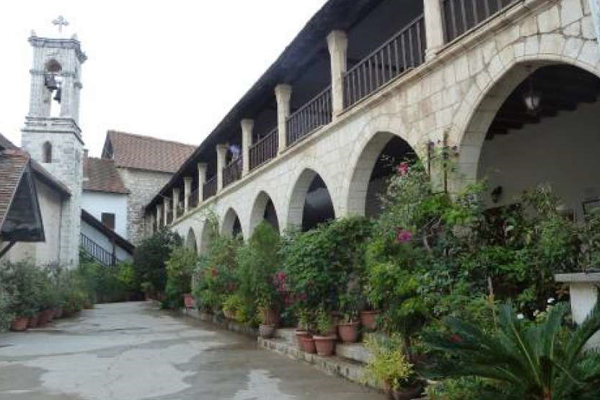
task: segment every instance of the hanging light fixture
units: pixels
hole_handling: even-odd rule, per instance
[[[534,85],[533,73],[531,73],[532,67],[528,67],[530,71],[530,74],[528,79],[529,83],[529,87],[525,92],[523,98],[525,104],[529,113],[533,115],[537,115],[539,111],[541,103],[541,93],[535,90]]]

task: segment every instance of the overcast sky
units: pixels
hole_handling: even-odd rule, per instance
[[[50,22],[61,14],[71,23],[65,32],[70,35],[76,32],[89,59],[82,68],[81,125],[86,146],[95,157],[100,155],[107,129],[122,130],[198,145],[277,57],[310,18],[327,0],[104,0],[100,1],[64,0],[5,0],[0,3],[0,42],[2,46],[0,112],[0,132],[19,145],[20,133],[28,107],[32,50],[27,40],[32,29],[40,36],[57,32]]]

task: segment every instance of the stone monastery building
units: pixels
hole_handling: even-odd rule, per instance
[[[206,222],[208,209],[217,213],[223,234],[240,234],[247,238],[264,218],[282,230],[295,226],[306,230],[325,220],[350,215],[377,215],[379,208],[377,201],[387,177],[394,172],[388,159],[418,158],[428,165],[433,179],[444,189],[456,192],[468,184],[487,178],[489,190],[486,200],[491,208],[506,205],[524,189],[546,182],[552,183],[575,219],[600,203],[600,51],[595,0],[329,0],[271,66],[145,207],[147,234],[165,225],[180,233],[189,247],[202,250],[210,239]],[[457,172],[443,175],[432,161],[441,153],[457,164]]]

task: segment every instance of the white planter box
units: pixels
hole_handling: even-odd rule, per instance
[[[575,273],[571,274],[561,274],[554,276],[557,282],[570,284],[571,308],[574,321],[578,324],[583,323],[594,307],[598,300],[600,284],[600,273]],[[588,344],[590,346],[600,348],[600,332],[593,337]]]

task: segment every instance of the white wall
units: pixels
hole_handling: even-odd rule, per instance
[[[94,227],[88,224],[82,220],[81,225],[81,230],[82,234],[86,236],[107,251],[112,253],[112,244],[108,238],[100,231]],[[116,251],[116,255],[119,260],[129,260],[133,257],[123,249],[117,246]]]
[[[115,214],[115,231],[123,237],[128,239],[127,212],[127,195],[123,194],[105,193],[100,192],[84,191],[82,198],[82,208],[101,221],[101,213],[111,213]]]
[[[527,125],[521,130],[510,131],[506,136],[495,136],[492,141],[486,141],[483,147],[479,172],[479,178],[488,178],[490,191],[499,186],[503,186],[504,192],[500,205],[510,203],[524,190],[543,183],[551,183],[556,193],[561,197],[568,209],[573,209],[580,218],[583,212],[581,203],[590,197],[600,197],[600,101],[593,104],[580,104],[577,110],[572,112],[564,111],[556,117],[543,119],[541,123],[536,125]]]
[[[47,185],[36,179],[35,182],[45,234],[45,242],[35,243],[17,243],[9,252],[5,258],[12,262],[17,262],[28,259],[37,265],[43,265],[59,261],[61,233],[61,211],[63,203],[59,194]]]

